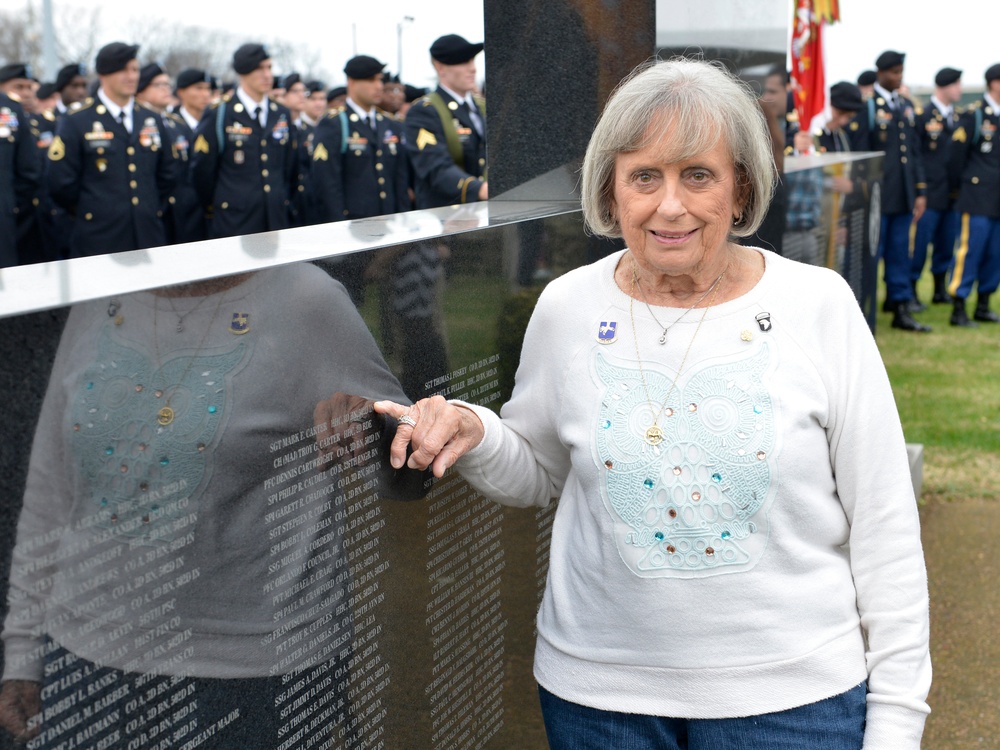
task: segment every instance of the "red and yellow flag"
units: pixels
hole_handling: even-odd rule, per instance
[[[822,35],[823,25],[839,21],[839,0],[795,0],[791,46],[791,72],[794,100],[801,128],[807,129],[815,116],[825,109],[825,83]]]

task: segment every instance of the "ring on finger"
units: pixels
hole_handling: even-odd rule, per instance
[[[416,422],[409,414],[404,414],[398,418],[398,422],[402,424],[406,424],[412,428],[416,426]]]

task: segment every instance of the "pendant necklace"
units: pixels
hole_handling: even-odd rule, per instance
[[[650,446],[656,446],[663,442],[665,432],[658,424],[661,415],[666,411],[669,417],[673,411],[667,408],[667,404],[676,386],[694,342],[707,315],[709,309],[713,306],[722,281],[728,270],[728,263],[726,267],[707,292],[691,307],[669,326],[663,330],[660,343],[665,343],[667,329],[675,324],[696,306],[711,292],[712,296],[700,319],[662,404],[655,410],[652,423],[643,434],[643,438]],[[633,281],[630,295],[629,312],[639,371],[647,402],[652,413],[654,404],[650,394],[641,358],[637,332],[634,320],[633,306],[638,279],[636,266],[633,258]]]
[[[210,320],[194,353],[190,358],[177,384],[167,397],[163,406],[157,411],[157,423],[164,427],[172,424],[175,418],[175,411],[171,405],[171,401],[178,387],[183,384],[206,341],[226,295],[221,293]],[[154,346],[157,367],[162,376],[163,372],[158,342],[157,327],[157,313],[159,305],[154,302]],[[189,311],[178,319],[177,332],[183,331],[182,320],[188,315],[196,310],[209,296],[205,296]],[[155,391],[154,395],[158,398],[164,394],[166,387],[162,390]],[[177,315],[172,301],[168,296],[168,303]]]
[[[678,323],[690,312],[702,302],[716,287],[721,281],[725,271],[716,280],[709,289],[696,300],[694,304],[687,308],[680,316],[667,326],[663,326],[656,317],[647,299],[640,283],[637,277],[637,268],[633,261],[633,287],[638,289],[641,296],[642,300],[654,322],[662,329],[662,333],[658,340],[659,345],[666,345],[668,330]]]

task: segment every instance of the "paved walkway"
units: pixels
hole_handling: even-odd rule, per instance
[[[923,750],[955,750],[969,748],[1000,748],[1000,546],[1000,502],[969,501],[958,503],[937,503],[921,508],[922,533],[928,569],[931,609],[931,640],[934,680],[929,701],[932,708],[922,746]]]

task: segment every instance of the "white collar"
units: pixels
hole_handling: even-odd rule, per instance
[[[950,105],[947,105],[940,101],[937,97],[932,95],[931,100],[932,104],[946,117],[950,116],[954,108]]]
[[[246,109],[248,114],[252,117],[255,110],[259,107],[266,113],[269,107],[269,102],[266,96],[258,103],[239,85],[236,90],[237,97]],[[266,114],[265,119],[266,122]]]
[[[182,106],[177,110],[181,116],[191,129],[194,130],[197,126],[200,120],[196,118],[187,110]]]
[[[367,121],[376,116],[376,108],[374,107],[367,111],[360,107],[360,105],[355,102],[348,96],[346,99],[346,104],[358,114],[359,116]]]
[[[1000,105],[995,101],[991,97],[988,92],[984,92],[984,99],[989,106],[993,109],[995,113],[1000,112]]]
[[[118,120],[123,110],[126,116],[126,120],[130,120],[135,103],[134,97],[130,97],[128,103],[123,107],[111,101],[102,88],[98,88],[97,95],[114,119]]]
[[[450,96],[459,103],[463,103],[470,104],[472,100],[471,91],[468,95],[463,96],[455,92],[442,84],[439,84],[442,89]]]

